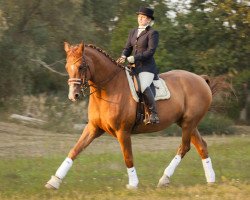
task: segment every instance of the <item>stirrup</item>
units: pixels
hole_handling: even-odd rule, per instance
[[[152,113],[149,117],[144,119],[144,123],[145,125],[152,124],[158,124],[159,122],[159,118],[156,114],[153,118],[152,115]]]
[[[145,125],[151,124],[151,122],[149,118],[145,119],[143,121]]]
[[[159,123],[159,117],[156,115],[152,116],[152,114],[151,114],[149,119],[150,123],[155,124]]]

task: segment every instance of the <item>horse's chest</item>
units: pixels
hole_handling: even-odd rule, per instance
[[[90,110],[89,114],[89,118],[91,119],[105,121],[105,122],[110,121],[116,120],[118,119],[121,112],[118,106],[102,105],[91,109],[90,107],[89,111]]]

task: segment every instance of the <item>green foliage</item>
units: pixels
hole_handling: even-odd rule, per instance
[[[83,125],[87,123],[88,118],[87,117],[87,102],[83,100],[73,103],[67,99],[67,95],[62,96],[62,95],[55,96],[53,95],[49,96],[45,94],[41,94],[38,96],[23,96],[18,99],[9,101],[8,110],[0,111],[0,112],[4,113],[8,116],[1,116],[4,118],[0,120],[9,120],[9,116],[14,113],[14,114],[18,114],[23,116],[27,116],[42,120],[46,122],[44,125],[30,123],[29,126],[39,127],[45,130],[51,130],[56,132],[65,133],[74,131],[78,131],[74,127],[74,125],[79,124]]]
[[[234,123],[232,119],[229,118],[222,114],[209,112],[199,124],[198,129],[202,136],[203,135],[231,135],[236,133],[236,131],[234,127]],[[162,136],[182,136],[182,131],[180,127],[178,125],[174,124],[165,130],[160,132]]]
[[[87,112],[87,102],[85,101],[81,101],[74,103],[73,103],[68,100],[63,101],[56,97],[51,97],[46,100],[45,105],[44,105],[46,109],[45,113],[47,113],[47,122],[42,128],[47,130],[51,130],[62,133],[77,132],[82,131],[84,126],[85,125],[86,125],[88,121]],[[83,126],[79,129],[81,130],[76,130],[73,126],[78,125]]]
[[[95,32],[95,25],[91,21],[91,16],[83,16],[83,12],[81,8],[85,5],[82,1],[66,1],[62,0],[52,1],[17,1],[13,0],[8,2],[4,1],[0,1],[1,9],[5,11],[3,17],[7,28],[4,33],[0,45],[1,54],[0,58],[2,66],[2,71],[0,80],[1,90],[0,97],[5,99],[17,94],[37,94],[45,92],[54,93],[60,90],[65,90],[65,80],[59,76],[51,73],[40,67],[41,66],[30,59],[39,59],[49,63],[53,63],[58,60],[62,60],[65,56],[63,49],[63,42],[66,40],[71,42],[90,41],[94,41],[100,38]],[[59,71],[64,71],[63,64],[55,68]]]
[[[206,73],[212,75],[216,75],[228,73],[232,68],[238,70],[247,69],[249,58],[243,57],[241,55],[247,55],[249,45],[249,41],[246,41],[246,34],[249,30],[249,21],[247,21],[243,18],[236,18],[239,20],[239,24],[230,23],[231,27],[225,26],[230,19],[231,15],[228,13],[228,19],[225,15],[225,9],[228,9],[240,16],[243,8],[247,12],[247,6],[242,3],[236,3],[228,0],[226,4],[228,8],[221,7],[221,3],[215,5],[211,3],[203,4],[205,2],[195,1],[195,2],[189,13],[185,15],[178,13],[176,20],[177,24],[176,27],[177,31],[173,35],[170,41],[166,44],[165,48],[167,49],[169,44],[178,41],[178,46],[174,44],[175,48],[172,48],[175,56],[174,65],[197,73]],[[244,22],[245,26],[239,26]],[[169,32],[166,29],[165,32]]]
[[[121,21],[120,19],[119,23],[115,29],[113,30],[111,44],[111,50],[116,57],[119,57],[121,54],[122,50],[126,43],[127,37],[128,39],[129,30],[136,26],[136,22],[134,18],[136,18],[133,16],[126,16],[128,17],[124,17]]]
[[[228,116],[237,121],[238,121],[240,113],[241,110],[245,108],[248,110],[246,110],[247,114],[247,119],[250,119],[250,103],[248,99],[249,97],[248,98],[250,91],[250,70],[247,69],[237,74],[233,77],[233,83],[237,99],[237,102],[236,100],[232,102],[230,109],[227,112]],[[248,123],[249,125],[249,121],[245,123]]]
[[[206,115],[206,116],[199,125],[198,128],[201,134],[204,135],[208,135],[215,134],[217,135],[226,134],[226,135],[235,133],[235,129],[233,127],[234,123],[232,120],[225,116],[217,114],[210,113]]]
[[[127,39],[129,30],[137,26],[136,12],[141,5],[155,7],[155,23],[154,28],[160,32],[160,42],[155,56],[157,64],[161,72],[177,69],[183,69],[200,74],[216,75],[238,73],[240,77],[249,68],[250,36],[250,12],[246,1],[225,0],[221,1],[217,0],[210,1],[206,0],[192,0],[189,8],[187,3],[181,1],[171,4],[167,1],[141,0],[109,0],[105,1],[77,0],[67,1],[63,0],[45,1],[35,0],[31,1],[27,0],[20,1],[16,0],[0,1],[0,61],[1,65],[0,72],[0,106],[4,106],[8,100],[19,95],[38,95],[42,93],[54,94],[63,93],[67,90],[66,78],[52,73],[30,59],[39,59],[49,64],[58,61],[63,61],[52,66],[58,71],[64,72],[65,54],[63,48],[63,42],[79,43],[81,41],[99,46],[116,58],[120,55]],[[234,101],[230,116],[238,116],[241,105]],[[170,11],[176,14],[175,18],[169,16]]]

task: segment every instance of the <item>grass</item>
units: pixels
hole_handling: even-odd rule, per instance
[[[155,152],[143,152],[135,151],[134,154],[137,171],[140,181],[140,188],[136,191],[129,191],[125,189],[127,179],[126,169],[122,159],[121,153],[110,153],[82,155],[76,161],[58,191],[50,191],[45,189],[44,185],[59,166],[64,159],[61,155],[34,157],[25,157],[13,158],[1,157],[0,168],[0,199],[56,199],[151,199],[246,199],[250,197],[250,140],[249,136],[236,138],[229,143],[216,143],[209,147],[210,153],[216,174],[217,183],[211,186],[206,186],[201,160],[193,147],[180,164],[171,180],[171,185],[165,189],[157,189],[156,186],[162,174],[164,169],[174,156],[174,151],[168,152],[161,151]]]

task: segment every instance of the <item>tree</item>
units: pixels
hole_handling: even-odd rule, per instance
[[[1,71],[0,88],[0,98],[3,100],[14,95],[47,92],[56,92],[61,89],[66,87],[66,79],[53,74],[40,67],[40,65],[31,61],[31,59],[40,59],[48,63],[52,63],[58,60],[65,59],[65,54],[63,50],[63,42],[66,40],[71,42],[90,41],[94,41],[99,37],[95,32],[95,27],[91,22],[87,15],[83,17],[82,12],[83,1],[66,1],[62,0],[48,1],[32,0],[34,1],[25,0],[23,1],[11,0],[9,1],[0,1],[0,8],[5,11],[1,15],[1,30],[6,27],[4,32],[1,31],[0,51],[1,49],[0,61],[2,65]],[[64,65],[59,65],[58,71],[64,71]]]
[[[234,71],[246,69],[248,67],[249,59],[249,48],[250,46],[248,36],[249,38],[249,11],[246,4],[230,0],[226,1],[205,1],[196,0],[191,2],[191,6],[187,13],[181,12],[177,12],[177,16],[174,20],[174,26],[172,30],[168,30],[168,25],[163,31],[165,33],[165,47],[166,51],[171,52],[172,56],[167,58],[172,59],[172,63],[168,63],[174,68],[180,68],[199,73],[207,73],[211,75],[215,75],[227,73]],[[226,22],[231,23],[228,27]]]

